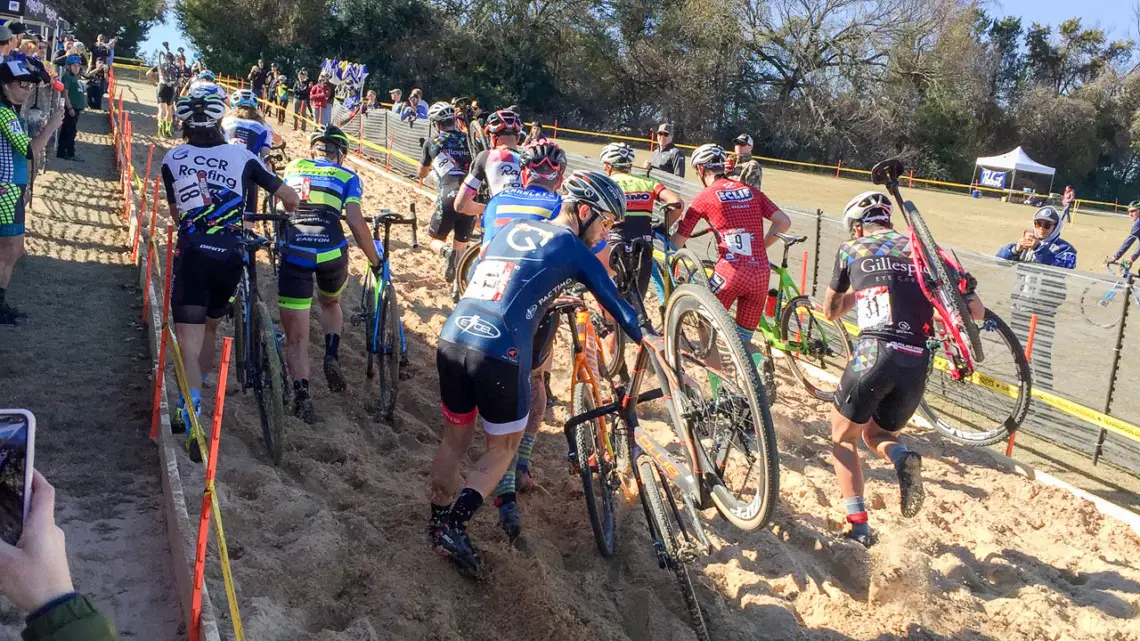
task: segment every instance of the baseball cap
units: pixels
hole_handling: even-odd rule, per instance
[[[71,55],[66,58],[66,64],[70,65],[71,64],[82,64],[82,57],[75,55]]]
[[[1042,207],[1036,211],[1033,220],[1035,222],[1039,220],[1047,220],[1051,222],[1056,226],[1060,222],[1061,218],[1057,211],[1052,207]]]
[[[388,91],[389,94],[402,94],[402,90],[399,88],[393,88]]]
[[[664,133],[670,136],[673,136],[674,130],[672,123],[661,123],[657,129],[657,133]]]
[[[750,146],[754,144],[751,136],[745,133],[742,133],[736,137],[733,141],[736,144]]]
[[[9,30],[13,34],[22,34],[26,32],[26,27],[25,23],[19,22],[11,22],[7,25]]]
[[[0,25],[0,42],[6,42],[14,37],[13,33],[7,25]]]

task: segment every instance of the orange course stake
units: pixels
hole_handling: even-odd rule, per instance
[[[913,168],[909,170],[909,183],[908,187],[913,188],[914,173],[914,169]]]
[[[835,177],[838,178],[840,177],[840,171],[842,166],[842,162],[840,159],[837,163],[836,172]]]
[[[806,289],[806,281],[808,266],[809,253],[806,249],[803,253],[803,258],[801,274],[800,292],[803,293]]]
[[[202,503],[201,508],[194,570],[190,628],[190,641],[197,641],[200,637],[202,599],[205,559],[207,548],[210,515],[214,498],[214,484],[219,440],[225,397],[225,384],[232,348],[232,338],[226,337],[223,342],[219,378],[214,408]]]
[[[1038,315],[1034,313],[1031,317],[1027,337],[1025,349],[1025,356],[1027,361],[1031,360],[1036,330],[1038,322]],[[1005,454],[1008,457],[1012,456],[1016,436],[1016,432],[1010,434]]]
[[[163,304],[163,331],[161,331],[159,353],[155,376],[155,386],[153,398],[152,415],[150,438],[153,442],[157,440],[160,420],[161,396],[165,371],[165,364],[167,343],[169,332],[165,330],[165,320],[167,316],[170,298],[170,268],[174,228],[168,228],[167,255]]]
[[[556,119],[554,120],[553,129],[553,139],[557,141],[558,129],[559,129],[558,124],[558,120]]]

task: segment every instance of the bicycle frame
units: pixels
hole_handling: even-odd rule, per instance
[[[571,393],[579,382],[586,384],[595,408],[603,405],[603,399],[599,361],[600,345],[599,339],[594,329],[590,310],[582,303],[560,307],[557,312],[565,315],[573,328],[571,332],[574,360],[571,378]],[[609,461],[614,460],[615,456],[610,435],[612,425],[603,417],[598,417],[598,423],[605,448],[605,455]]]
[[[785,341],[779,334],[779,320],[782,315],[784,307],[787,302],[801,295],[799,288],[788,272],[788,256],[790,249],[795,243],[784,242],[784,247],[780,266],[770,262],[770,270],[779,276],[779,283],[777,287],[777,300],[774,313],[771,319],[766,315],[762,315],[757,330],[762,333],[770,347],[786,353],[803,351],[798,345]]]
[[[413,247],[419,246],[415,239],[416,223],[413,206],[411,219],[402,219],[386,209],[371,219],[373,241],[381,241],[380,226],[384,228],[382,244],[383,254],[380,274],[375,285],[370,288],[371,280],[378,277],[370,271],[366,276],[361,295],[361,309],[365,309],[365,300],[371,288],[373,314],[378,317],[382,298],[386,289],[393,286],[389,260],[389,251],[391,227],[397,224],[410,224],[413,229]],[[377,354],[388,347],[380,345],[380,324],[373,318],[367,348],[370,353]],[[405,354],[408,350],[402,321],[398,323],[400,342],[400,353]]]

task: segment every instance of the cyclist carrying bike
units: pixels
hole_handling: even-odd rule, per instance
[[[430,534],[434,551],[451,559],[466,574],[478,569],[478,560],[467,533],[467,524],[506,471],[533,409],[540,414],[543,407],[532,403],[530,368],[537,357],[536,329],[561,289],[572,279],[583,283],[635,341],[643,340],[633,308],[619,299],[616,287],[590,251],[624,215],[624,200],[620,188],[604,175],[594,172],[576,172],[566,182],[566,193],[560,213],[550,221],[515,220],[499,231],[488,245],[471,284],[442,329],[436,354],[444,421],[443,438],[432,465]],[[487,450],[475,463],[459,493],[459,464],[473,439],[476,414],[482,415]]]
[[[158,131],[159,135],[173,136],[173,105],[180,76],[181,70],[172,52],[167,51],[160,62],[148,70],[146,75],[148,79],[157,74]]]
[[[162,160],[161,171],[171,215],[179,230],[173,267],[171,306],[175,332],[181,349],[193,407],[199,411],[201,385],[214,360],[216,330],[240,281],[243,268],[242,217],[249,199],[258,186],[274,194],[287,211],[295,211],[299,203],[298,194],[265,168],[260,159],[243,147],[227,144],[218,125],[226,106],[219,97],[208,96],[180,98],[176,105],[176,116],[182,123],[186,142],[173,148]],[[183,425],[189,425],[185,398],[178,402]]]
[[[439,189],[436,207],[429,225],[432,250],[440,254],[447,262],[445,281],[452,282],[455,278],[456,261],[465,250],[476,221],[475,216],[460,213],[455,210],[456,197],[471,162],[471,157],[466,136],[456,129],[457,114],[455,107],[446,102],[436,102],[428,110],[428,120],[437,127],[439,133],[424,144],[418,176],[421,181],[431,173],[435,176]],[[452,244],[446,244],[447,236],[454,232]]]
[[[888,195],[869,190],[853,198],[845,207],[844,220],[852,238],[840,246],[823,306],[826,317],[833,321],[855,308],[860,332],[836,392],[831,418],[834,466],[851,528],[845,536],[868,547],[875,542],[870,530],[863,495],[864,481],[857,445],[861,436],[868,449],[893,462],[900,487],[902,515],[912,518],[920,511],[924,497],[921,474],[922,458],[899,443],[897,435],[916,410],[924,392],[931,356],[926,343],[933,321],[934,307],[924,294],[912,263],[910,238],[894,230],[891,221],[892,206]],[[972,316],[984,315],[984,306],[972,292],[968,297]]]
[[[1105,263],[1107,264],[1118,261],[1128,250],[1133,243],[1137,241],[1137,247],[1133,252],[1129,259],[1121,262],[1125,275],[1130,271],[1132,266],[1140,257],[1140,201],[1132,201],[1128,207],[1128,215],[1132,219],[1133,223],[1128,236],[1124,240],[1120,247],[1113,255],[1106,257]]]
[[[516,187],[521,185],[521,177],[518,153],[514,150],[518,145],[522,130],[521,120],[516,113],[504,109],[489,114],[484,130],[491,140],[491,149],[480,152],[471,163],[469,171],[455,198],[454,207],[457,212],[481,218],[486,205],[476,201],[481,189],[485,184],[488,197],[492,197],[507,187]]]
[[[751,346],[751,337],[761,320],[769,287],[770,265],[766,250],[778,240],[777,234],[785,232],[790,226],[790,219],[763,193],[746,184],[726,177],[725,170],[727,154],[718,144],[704,144],[693,152],[691,162],[705,188],[692,201],[671,241],[679,249],[685,244],[699,221],[705,220],[712,229],[717,241],[719,259],[708,284],[727,310],[735,303],[738,330],[746,346]],[[764,219],[771,221],[765,233]]]
[[[348,243],[340,223],[342,211],[354,239],[364,252],[374,270],[380,269],[382,261],[361,211],[363,185],[357,174],[343,166],[349,147],[348,137],[336,125],[328,125],[310,136],[310,158],[293,160],[285,169],[284,182],[298,191],[302,203],[298,213],[283,225],[282,258],[278,276],[279,307],[286,336],[286,362],[294,384],[294,414],[309,424],[315,420],[309,385],[310,366],[309,353],[310,312],[315,275],[320,309],[320,322],[325,335],[324,373],[331,392],[342,392],[348,387],[339,366],[338,351],[343,322],[340,296],[348,280]]]
[[[264,116],[257,107],[257,100],[251,90],[243,89],[233,93],[229,100],[230,109],[221,122],[222,130],[228,142],[243,145],[251,152],[264,158],[272,146],[281,144],[282,139],[267,123]]]

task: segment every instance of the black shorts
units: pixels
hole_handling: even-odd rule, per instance
[[[179,238],[173,263],[171,301],[172,314],[175,323],[204,324],[208,318],[217,319],[225,315],[236,288],[242,277],[244,251],[234,236],[222,234],[208,237],[197,233]]]
[[[175,89],[174,85],[160,84],[157,87],[157,101],[161,104],[173,104],[175,96]]]
[[[835,406],[844,417],[856,423],[865,423],[873,418],[880,427],[888,431],[896,431],[904,427],[916,410],[924,393],[930,358],[930,352],[926,348],[870,337],[864,337],[857,340],[853,357],[844,371],[835,396]]]
[[[306,251],[295,246],[289,246],[283,250],[281,263],[278,274],[278,286],[279,306],[285,309],[308,310],[311,306],[313,291],[313,275],[321,293],[329,297],[339,296],[347,283],[348,273],[348,249],[346,245],[338,248]]]
[[[446,240],[447,236],[454,230],[454,241],[464,243],[468,242],[475,225],[475,216],[461,214],[454,209],[454,201],[458,187],[442,190],[429,225],[429,236],[436,240]]]
[[[558,328],[560,324],[561,314],[553,311],[548,311],[535,331],[532,352],[531,369],[537,369],[550,358]]]
[[[441,404],[445,420],[451,425],[465,425],[473,422],[477,413],[482,416],[485,432],[496,436],[524,431],[528,420],[530,395],[529,372],[521,372],[518,365],[494,358],[476,350],[440,339],[437,349],[437,368],[439,379]]]

